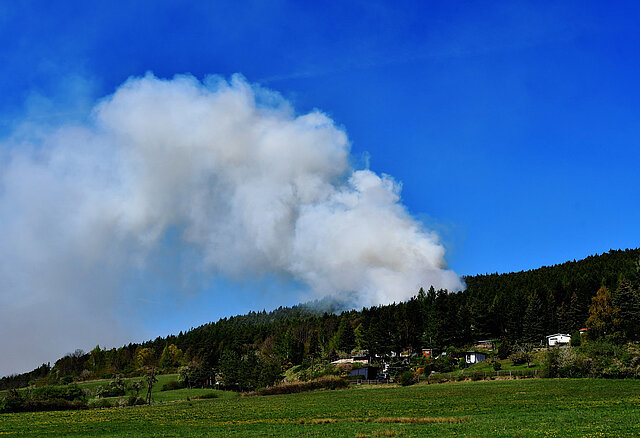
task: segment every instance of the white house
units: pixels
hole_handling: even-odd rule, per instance
[[[546,337],[548,346],[564,345],[569,344],[571,339],[571,334],[566,334],[559,333],[547,336]]]
[[[486,359],[486,354],[481,352],[473,351],[469,351],[465,352],[465,362],[468,364],[473,364],[485,361]]]

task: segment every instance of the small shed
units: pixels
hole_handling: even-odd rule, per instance
[[[372,380],[376,378],[378,370],[378,367],[367,366],[365,367],[351,370],[349,373],[350,376],[361,376],[362,379],[368,380]]]
[[[475,348],[479,349],[483,349],[492,350],[493,348],[493,340],[478,340],[480,341],[476,341],[476,343]]]
[[[547,344],[550,346],[562,345],[566,345],[570,343],[571,338],[571,334],[566,334],[559,333],[555,334],[546,336]]]
[[[487,356],[486,354],[481,352],[475,351],[469,351],[465,352],[465,362],[468,364],[473,364],[485,361]]]
[[[422,349],[422,356],[428,358],[434,358],[434,359],[439,355],[440,351],[439,349],[432,348],[428,348],[426,349]]]

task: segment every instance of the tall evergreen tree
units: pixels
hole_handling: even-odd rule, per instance
[[[531,296],[525,314],[523,324],[523,339],[527,342],[534,343],[536,344],[541,342],[545,335],[545,325],[544,321],[545,319],[544,306],[538,292],[534,292]]]
[[[557,333],[559,331],[558,316],[558,310],[556,297],[557,291],[557,287],[555,293],[552,289],[549,294],[546,308],[547,318],[547,330],[549,334],[553,333]]]
[[[336,333],[336,340],[335,344],[337,349],[344,352],[348,353],[352,351],[355,346],[355,334],[352,325],[347,316],[344,316],[341,320],[338,329]]]
[[[569,316],[567,305],[564,301],[557,309],[557,330],[555,331],[562,333],[566,333],[571,332],[571,323],[569,320]]]
[[[620,334],[621,340],[636,340],[639,333],[640,317],[640,293],[632,287],[630,283],[622,279],[612,295],[612,302],[617,310],[615,318],[615,323],[616,329]]]
[[[569,321],[568,328],[570,333],[578,330],[584,327],[586,319],[584,312],[584,307],[578,296],[574,290],[571,296],[567,313],[568,323]]]

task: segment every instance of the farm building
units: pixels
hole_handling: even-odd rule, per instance
[[[344,359],[339,359],[331,362],[331,364],[335,365],[352,364],[357,363],[364,364],[368,364],[368,360],[367,359],[357,360],[353,358],[346,358]]]
[[[422,356],[428,358],[434,358],[434,359],[440,354],[440,350],[439,349],[429,348],[427,349],[422,349]]]
[[[569,334],[565,334],[557,333],[559,334],[555,334],[547,336],[546,337],[547,343],[549,346],[564,345],[569,344],[571,339],[571,335]]]
[[[475,348],[479,349],[483,349],[492,350],[493,348],[493,340],[480,340],[476,342]]]
[[[465,362],[468,364],[473,364],[485,361],[486,359],[486,354],[481,352],[473,351],[469,351],[465,352]]]
[[[361,376],[362,379],[369,380],[375,379],[377,375],[378,369],[377,367],[367,366],[365,367],[351,370],[349,373],[350,376]]]

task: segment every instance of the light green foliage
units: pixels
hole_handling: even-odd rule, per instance
[[[617,310],[613,305],[611,295],[609,291],[605,286],[601,286],[597,292],[595,297],[592,298],[592,302],[589,308],[589,317],[586,322],[586,326],[589,330],[587,335],[592,339],[598,339],[612,333],[614,329],[614,321],[616,318]]]
[[[168,344],[163,350],[160,361],[160,366],[164,368],[174,368],[180,365],[183,357],[183,352],[174,344]]]
[[[135,360],[136,364],[138,368],[147,367],[152,366],[154,362],[154,351],[150,348],[140,348],[136,351]]]

